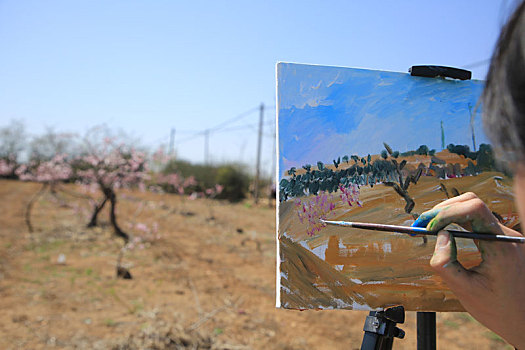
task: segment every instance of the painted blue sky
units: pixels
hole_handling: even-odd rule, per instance
[[[441,150],[441,121],[444,127],[445,143],[466,144],[473,148],[472,136],[470,124],[471,116],[483,87],[483,82],[478,80],[464,81],[414,77],[405,73],[284,63],[280,63],[277,68],[278,76],[279,162],[281,173],[292,166],[299,167],[305,164],[316,164],[317,160],[328,164],[338,157],[355,154],[362,156],[379,153],[383,148],[384,141],[394,149],[402,152],[415,149],[424,144],[431,149]],[[483,133],[479,111],[474,118],[476,146],[489,142]]]

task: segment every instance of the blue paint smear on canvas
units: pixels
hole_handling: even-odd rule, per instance
[[[416,149],[425,143],[430,149],[441,150],[441,120],[443,124],[446,144],[468,144],[472,150],[471,117],[483,88],[483,81],[463,81],[435,78],[413,77],[406,73],[285,63],[279,63],[277,68],[278,90],[279,156],[280,178],[287,169],[317,162],[331,163],[334,157],[356,154],[362,156],[369,153],[378,154],[384,149],[383,142],[387,142],[392,148],[403,152]],[[477,148],[482,143],[489,143],[482,130],[480,109],[473,120]]]

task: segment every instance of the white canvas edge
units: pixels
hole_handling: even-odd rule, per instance
[[[282,62],[277,62],[275,67],[276,87],[276,102],[275,106],[276,110],[275,116],[276,120],[275,124],[276,130],[275,129],[276,145],[276,160],[277,158],[276,167],[275,179],[276,193],[276,308],[281,308],[280,291],[280,262],[279,231],[279,208],[280,204],[279,195],[279,170],[279,126],[279,107],[280,101],[278,92],[279,86],[278,74],[279,64]]]

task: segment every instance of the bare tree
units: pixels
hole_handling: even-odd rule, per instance
[[[75,134],[69,133],[58,133],[52,128],[48,127],[45,133],[41,135],[33,137],[29,145],[29,160],[38,162],[51,160],[56,154],[68,154],[69,157],[73,157],[79,153],[79,147],[75,141]]]
[[[26,142],[27,136],[24,124],[20,121],[12,120],[7,126],[0,128],[0,177],[11,178],[16,178],[15,172],[19,164],[27,145]]]

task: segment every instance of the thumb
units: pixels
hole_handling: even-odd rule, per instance
[[[457,259],[457,250],[454,237],[446,231],[439,231],[437,238],[434,253],[430,261],[430,265],[435,271],[454,292],[465,290],[465,286],[470,283],[470,272],[461,265]]]

